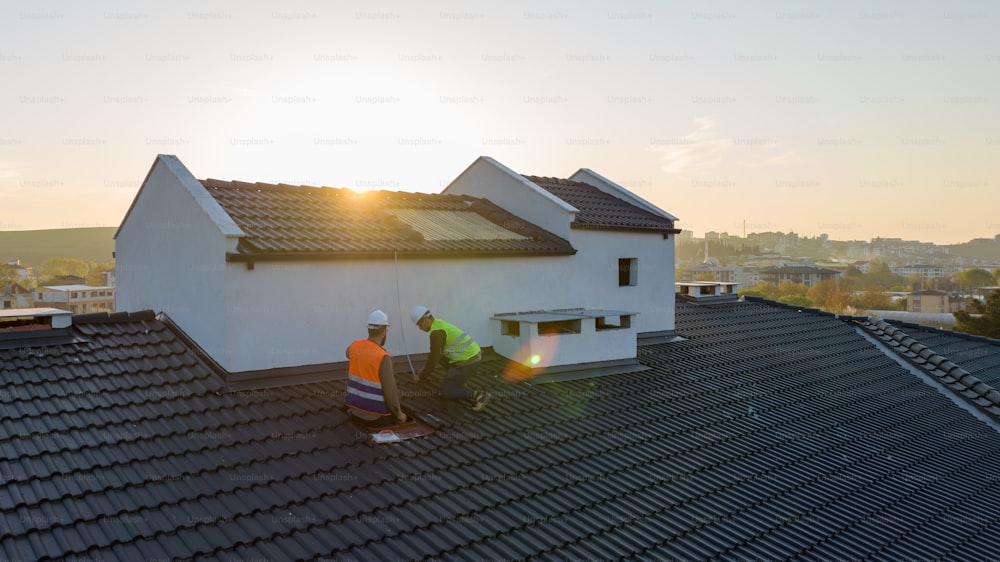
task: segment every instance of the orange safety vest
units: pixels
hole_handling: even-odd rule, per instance
[[[379,372],[381,361],[389,354],[382,347],[368,339],[355,341],[348,350],[349,366],[347,388],[345,402],[348,406],[371,413],[385,416],[391,414],[385,402]]]

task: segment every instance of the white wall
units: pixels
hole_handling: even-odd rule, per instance
[[[130,312],[149,309],[166,313],[217,360],[225,357],[225,312],[226,295],[223,276],[227,242],[216,221],[202,210],[182,182],[193,178],[184,178],[174,163],[161,157],[154,164],[117,234],[115,247],[116,305],[118,310]]]
[[[674,328],[673,242],[656,234],[576,231],[573,244],[581,251],[574,256],[429,260],[398,259],[398,302],[397,297],[397,264],[392,260],[338,260],[322,262],[257,262],[251,271],[243,263],[228,263],[224,280],[229,292],[226,312],[227,340],[225,364],[230,371],[239,371],[343,361],[345,348],[356,339],[366,337],[366,318],[373,309],[381,309],[389,315],[391,324],[387,348],[393,355],[428,352],[428,335],[415,327],[409,318],[409,310],[417,303],[428,307],[438,317],[460,326],[483,346],[493,346],[491,318],[496,313],[565,308],[595,308],[637,311],[632,328],[639,332],[669,330]],[[638,286],[618,287],[618,257],[639,257]]]
[[[638,312],[633,324],[638,333],[671,330],[675,327],[674,304],[674,237],[665,240],[661,234],[595,230],[575,230],[570,242],[578,251],[572,273],[574,280],[571,291],[576,296],[577,306],[600,309],[618,309]],[[618,283],[619,258],[637,258],[637,285],[620,287]]]
[[[426,353],[429,349],[428,334],[419,330],[409,319],[409,309],[418,304],[426,306],[438,317],[460,326],[483,346],[492,346],[490,317],[499,312],[558,307],[583,306],[560,280],[571,278],[571,256],[557,257],[426,260],[398,259],[398,302],[396,265],[393,260],[302,262],[257,262],[251,271],[242,263],[227,264],[225,280],[231,294],[225,315],[228,335],[226,366],[232,371],[344,361],[344,349],[354,340],[366,337],[366,319],[371,311],[379,308],[389,315],[391,324],[387,349],[391,354]]]

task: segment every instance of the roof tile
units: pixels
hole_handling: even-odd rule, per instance
[[[575,252],[566,241],[540,228],[513,217],[487,200],[466,196],[379,191],[360,193],[345,188],[327,188],[224,181],[209,179],[201,183],[245,233],[238,246],[237,254],[258,258],[307,256],[314,259],[320,256],[354,255],[358,253],[451,256],[460,257],[472,254],[571,254]]]
[[[590,184],[566,179],[527,175],[523,177],[578,209],[573,225],[574,228],[595,229],[648,230],[658,232],[676,232],[673,221],[667,218],[652,213],[605,192]]]

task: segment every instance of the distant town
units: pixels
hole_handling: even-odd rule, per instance
[[[757,295],[792,304],[818,308],[840,314],[871,314],[923,324],[955,327],[955,312],[974,309],[975,302],[981,302],[1000,285],[1000,237],[975,239],[964,244],[944,245],[898,238],[875,238],[868,241],[836,241],[825,235],[805,237],[792,233],[775,232],[751,233],[743,237],[723,232],[708,232],[701,239],[688,232],[681,232],[676,243],[676,280],[681,283],[708,281],[738,284],[740,295]]]

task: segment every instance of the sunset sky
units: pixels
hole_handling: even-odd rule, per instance
[[[521,174],[567,177],[581,167],[591,168],[680,218],[679,227],[701,236],[706,232],[781,231],[846,240],[894,237],[947,244],[1000,234],[1000,40],[1000,13],[991,2],[929,2],[655,1],[491,2],[315,1],[79,2],[7,0],[0,10],[0,231],[118,225],[158,153],[175,154],[199,178],[438,192],[480,155],[489,155]]]

